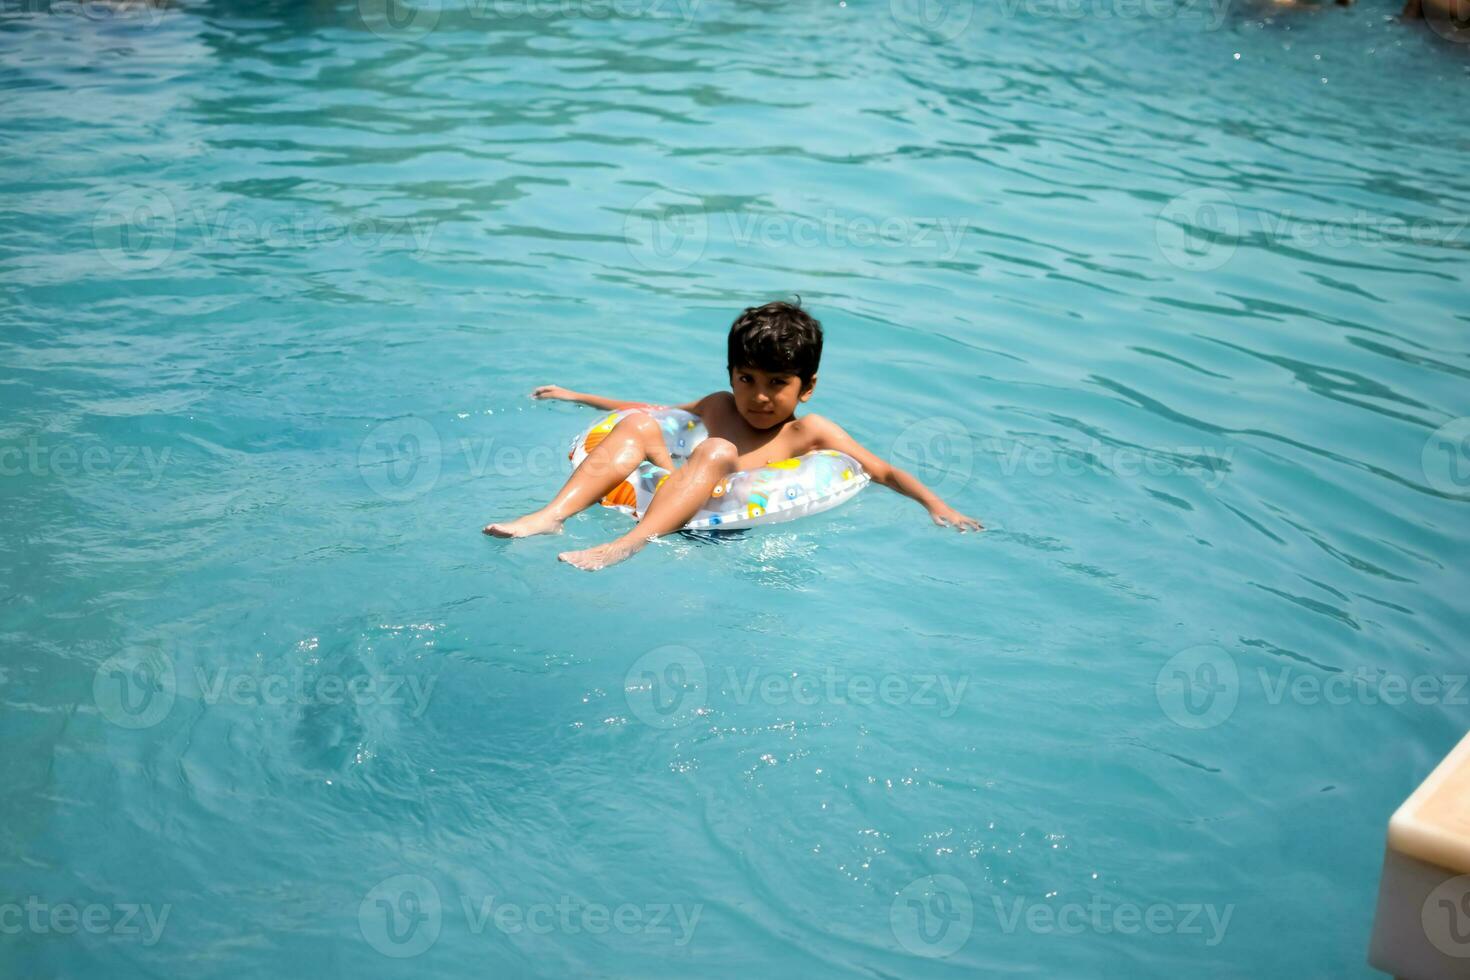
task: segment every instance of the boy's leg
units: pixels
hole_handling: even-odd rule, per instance
[[[515,520],[487,525],[483,533],[500,537],[519,537],[559,531],[565,519],[598,502],[646,460],[668,469],[673,468],[659,424],[647,414],[635,413],[622,419],[580,464],[562,488],[547,505]]]
[[[559,559],[588,570],[596,570],[624,560],[642,548],[652,538],[681,529],[709,499],[715,485],[735,471],[739,454],[735,446],[726,439],[709,438],[699,445],[683,467],[673,472],[654,495],[644,516],[630,532],[609,543],[589,549],[561,553]]]

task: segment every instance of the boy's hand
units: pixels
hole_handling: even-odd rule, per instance
[[[531,397],[538,399],[569,400],[576,400],[576,393],[557,385],[542,385],[533,390]]]
[[[887,486],[921,503],[926,509],[936,525],[953,527],[962,532],[969,530],[984,531],[980,522],[957,511],[941,500],[912,475],[890,464],[861,446],[839,426],[819,416],[807,415],[806,419],[814,423],[814,448],[834,450],[848,454],[860,464],[874,482]]]
[[[969,530],[980,531],[984,529],[980,522],[972,518],[962,514],[946,504],[940,504],[930,509],[929,513],[935,524],[941,526],[951,526],[962,532]]]

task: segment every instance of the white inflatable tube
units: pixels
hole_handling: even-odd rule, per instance
[[[832,509],[856,495],[871,480],[858,462],[848,455],[833,450],[822,450],[732,474],[718,485],[706,505],[684,526],[688,530],[736,530],[784,522]],[[640,411],[659,422],[667,449],[678,466],[709,435],[699,417],[678,409],[652,406],[611,412],[577,436],[568,455],[574,468],[627,416]],[[669,472],[647,462],[603,498],[602,504],[640,518]]]

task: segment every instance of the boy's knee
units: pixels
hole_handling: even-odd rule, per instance
[[[632,412],[621,419],[615,428],[627,427],[635,431],[645,435],[656,433],[661,434],[661,429],[658,422],[649,415],[643,412]]]
[[[739,459],[739,452],[737,448],[731,441],[721,438],[712,437],[706,439],[696,447],[693,456],[706,461],[733,465]]]
[[[621,435],[632,435],[647,454],[663,445],[663,431],[658,421],[648,414],[641,412],[633,412],[619,421],[613,430]]]

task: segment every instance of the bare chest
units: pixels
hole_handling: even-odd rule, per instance
[[[738,469],[747,470],[802,454],[810,448],[798,423],[794,421],[784,424],[776,434],[752,430],[734,410],[713,412],[703,420],[710,437],[726,439],[734,444],[739,454]]]

